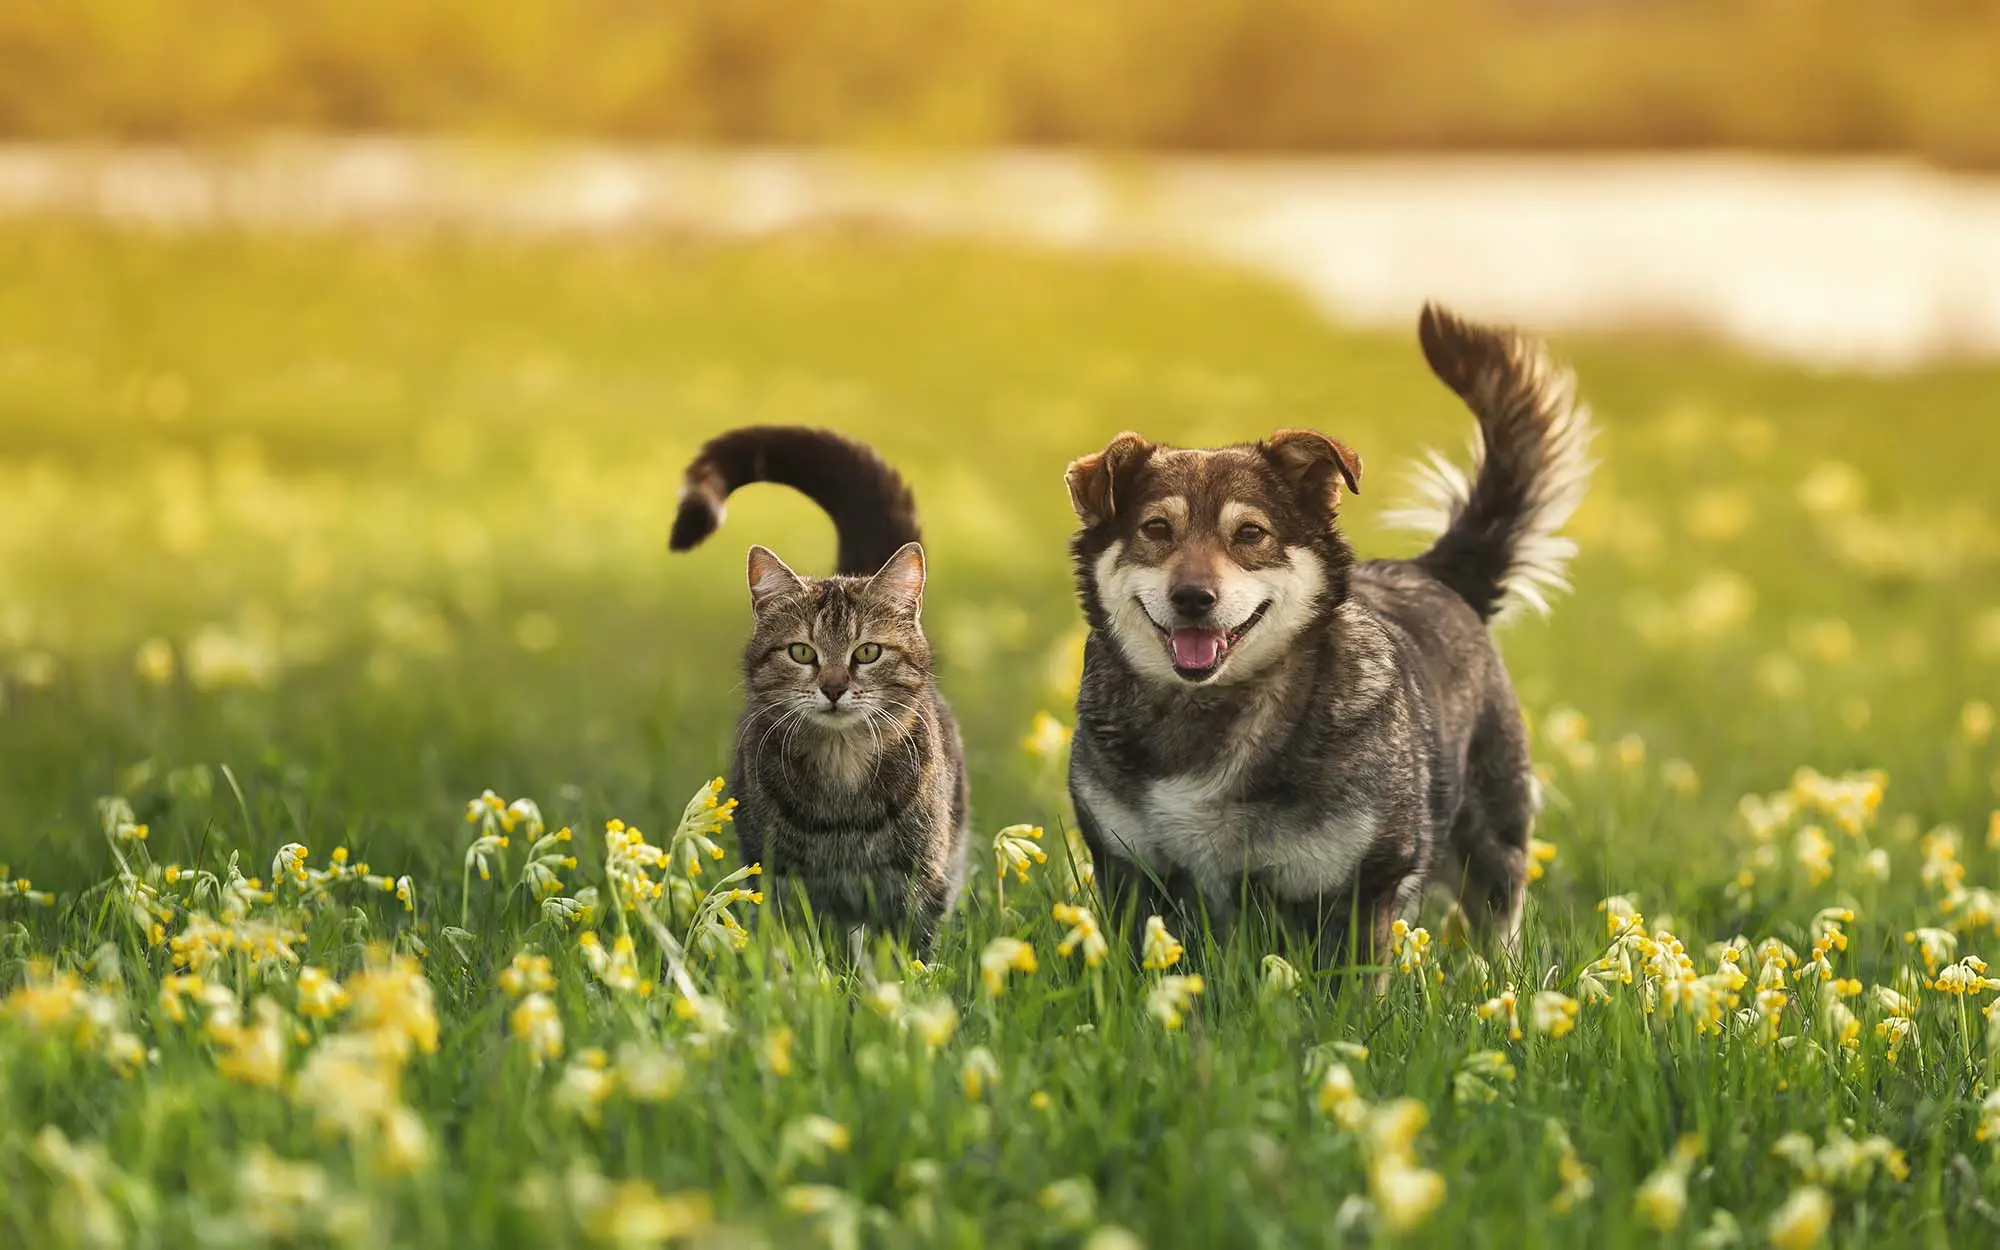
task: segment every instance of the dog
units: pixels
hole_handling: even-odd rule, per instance
[[[1546,610],[1575,547],[1558,533],[1581,501],[1591,470],[1592,421],[1574,397],[1574,380],[1536,340],[1425,305],[1417,331],[1429,368],[1473,410],[1479,429],[1470,476],[1436,456],[1422,478],[1425,506],[1398,519],[1432,527],[1436,542],[1416,558],[1358,560],[1338,524],[1342,495],[1361,489],[1362,459],[1342,442],[1310,430],[1284,429],[1257,443],[1210,449],[1169,448],[1128,432],[1069,465],[1064,478],[1080,525],[1071,542],[1077,588],[1088,627],[1069,773],[1072,802],[1110,912],[1178,914],[1225,934],[1253,911],[1314,942],[1323,965],[1342,952],[1378,965],[1389,953],[1393,924],[1433,881],[1453,888],[1472,925],[1514,952],[1520,940],[1531,828],[1541,802],[1523,717],[1489,626],[1509,606]]]

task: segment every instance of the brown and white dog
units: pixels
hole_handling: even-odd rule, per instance
[[[1082,527],[1071,542],[1077,582],[1089,629],[1069,777],[1074,805],[1112,911],[1172,912],[1225,929],[1253,909],[1316,941],[1323,962],[1346,950],[1365,962],[1386,956],[1390,926],[1432,880],[1455,889],[1471,920],[1513,948],[1520,932],[1530,830],[1539,803],[1522,716],[1488,624],[1511,599],[1543,610],[1574,547],[1557,532],[1579,504],[1589,473],[1590,420],[1573,399],[1573,382],[1532,338],[1466,322],[1433,305],[1423,309],[1418,337],[1433,371],[1473,409],[1481,432],[1472,476],[1434,459],[1427,484],[1438,540],[1420,557],[1359,562],[1337,524],[1342,494],[1360,490],[1361,458],[1339,441],[1308,430],[1282,430],[1259,443],[1205,450],[1169,448],[1129,432],[1069,466],[1065,479]]]

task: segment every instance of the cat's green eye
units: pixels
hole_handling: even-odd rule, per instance
[[[818,659],[815,651],[810,645],[803,643],[795,643],[788,646],[787,653],[792,660],[802,665],[812,664]]]
[[[860,645],[853,653],[854,662],[861,664],[871,663],[879,659],[882,653],[882,648],[878,643],[868,642]]]

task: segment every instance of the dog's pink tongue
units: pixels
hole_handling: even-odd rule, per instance
[[[1223,630],[1182,628],[1173,630],[1170,637],[1174,662],[1177,667],[1186,670],[1202,670],[1210,668],[1218,663],[1225,648],[1226,636]]]

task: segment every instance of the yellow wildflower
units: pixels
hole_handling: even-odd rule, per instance
[[[1960,725],[1961,732],[1967,742],[1975,746],[1984,744],[1992,735],[1995,724],[1995,710],[1991,704],[1982,700],[1966,702],[1961,712]]]
[[[1280,955],[1268,954],[1262,957],[1260,966],[1263,989],[1266,994],[1276,996],[1290,993],[1296,989],[1301,979],[1297,969]]]
[[[1033,718],[1030,731],[1023,742],[1023,747],[1030,756],[1043,760],[1054,760],[1067,747],[1072,737],[1072,730],[1047,711],[1037,711]]]
[[[991,1051],[982,1046],[975,1046],[967,1052],[961,1064],[960,1075],[961,1087],[967,1099],[976,1101],[983,1098],[987,1089],[1000,1081],[1000,1069],[998,1063]]]
[[[297,1009],[301,1015],[311,1019],[326,1020],[347,1006],[348,995],[338,982],[316,966],[305,966],[300,969],[296,981]]]
[[[1530,1022],[1535,1031],[1553,1038],[1561,1038],[1574,1028],[1579,1009],[1578,1001],[1557,991],[1542,991],[1535,994],[1531,1001]]]
[[[1086,909],[1069,903],[1056,903],[1052,910],[1053,918],[1071,927],[1058,946],[1058,953],[1066,957],[1080,948],[1087,966],[1095,967],[1101,963],[1108,953],[1108,943],[1092,913]]]
[[[793,1036],[791,1030],[781,1027],[767,1034],[763,1046],[763,1061],[765,1069],[773,1076],[782,1079],[790,1076],[793,1070],[792,1052]]]
[[[1145,924],[1142,951],[1142,967],[1148,970],[1164,970],[1176,964],[1184,955],[1184,947],[1167,929],[1162,918],[1157,915],[1150,915]]]
[[[551,960],[546,956],[523,952],[515,955],[510,964],[498,977],[499,988],[511,997],[517,998],[529,993],[547,993],[555,988]]]
[[[1480,1020],[1499,1020],[1504,1022],[1509,1039],[1520,1040],[1524,1036],[1519,1022],[1517,993],[1510,988],[1504,990],[1497,996],[1479,1005],[1476,1010]]]
[[[1046,864],[1047,854],[1039,844],[1044,836],[1044,830],[1038,826],[1020,824],[1002,828],[993,838],[992,847],[998,877],[1003,880],[1010,870],[1022,884],[1028,881],[1028,869],[1031,864]]]
[[[1400,971],[1405,974],[1418,974],[1428,960],[1428,952],[1432,939],[1428,931],[1421,927],[1411,927],[1402,918],[1397,918],[1391,925],[1391,957]]]
[[[1672,1231],[1680,1224],[1687,1202],[1687,1180],[1702,1147],[1699,1137],[1689,1135],[1681,1138],[1670,1157],[1642,1184],[1635,1196],[1635,1204],[1641,1216],[1656,1230],[1663,1233]]]
[[[1769,1228],[1769,1243],[1778,1250],[1809,1250],[1821,1241],[1830,1225],[1833,1213],[1833,1200],[1824,1190],[1814,1185],[1807,1185],[1795,1190],[1771,1220]]]
[[[1367,1119],[1370,1109],[1367,1103],[1361,1096],[1351,1071],[1343,1064],[1337,1062],[1328,1065],[1322,1076],[1316,1098],[1319,1109],[1349,1131],[1359,1131]]]
[[[1033,947],[1026,942],[1015,938],[1002,936],[994,939],[987,944],[980,957],[981,971],[986,993],[995,998],[1004,992],[1009,973],[1015,971],[1031,974],[1037,971],[1038,965]]]
[[[530,993],[519,1002],[509,1016],[510,1035],[523,1043],[536,1066],[561,1056],[564,1046],[564,1029],[554,1003],[545,993]]]
[[[1403,1156],[1390,1155],[1374,1159],[1369,1166],[1370,1193],[1384,1224],[1393,1232],[1406,1232],[1423,1224],[1444,1200],[1446,1187],[1443,1177],[1436,1172],[1416,1165]]]
[[[1528,846],[1528,858],[1527,875],[1530,882],[1540,881],[1546,875],[1546,867],[1554,862],[1557,856],[1557,848],[1554,844],[1531,836]]]
[[[1148,995],[1147,1009],[1170,1032],[1181,1028],[1184,1014],[1194,997],[1199,996],[1204,990],[1204,979],[1198,975],[1168,975],[1160,978]]]

